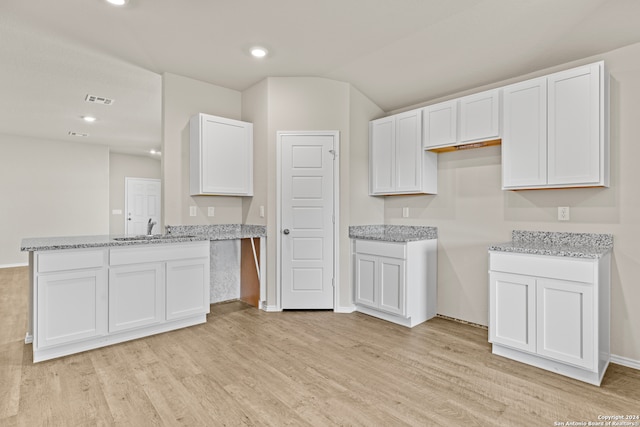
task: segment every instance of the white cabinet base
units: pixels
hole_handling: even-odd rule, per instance
[[[597,372],[587,371],[587,370],[544,358],[530,353],[523,352],[493,343],[492,348],[492,353],[496,355],[501,356],[520,362],[562,375],[598,386],[600,386],[603,377],[609,364],[609,360],[601,360]]]
[[[356,311],[374,317],[397,324],[403,326],[411,328],[426,321],[435,316],[430,314],[428,315],[408,317],[403,317],[396,315],[389,314],[382,311],[370,308],[360,305],[356,306]]]
[[[199,324],[206,323],[206,314],[199,315],[170,322],[118,333],[114,335],[106,335],[98,339],[92,339],[82,342],[76,342],[64,345],[40,349],[34,348],[33,353],[33,363],[38,362],[99,348],[156,334],[170,331]]]

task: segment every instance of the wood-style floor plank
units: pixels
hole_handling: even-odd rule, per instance
[[[360,314],[336,314],[330,311],[289,311],[281,313],[266,313],[239,301],[214,305],[205,324],[36,364],[32,363],[31,346],[23,343],[27,321],[28,273],[26,268],[0,270],[0,356],[0,426],[284,426],[313,426],[336,425],[363,426],[475,426],[552,425],[556,422],[577,421],[598,421],[598,415],[640,414],[640,371],[611,364],[600,388],[490,354],[486,330],[440,318],[409,329]]]

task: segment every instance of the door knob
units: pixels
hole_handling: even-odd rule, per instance
[[[287,235],[290,234],[290,230],[288,229],[284,229],[283,232],[283,234]]]

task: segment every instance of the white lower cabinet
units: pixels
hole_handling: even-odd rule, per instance
[[[164,267],[161,262],[149,263],[112,267],[109,272],[109,332],[117,332],[160,323],[164,320],[165,297],[164,292]]]
[[[166,320],[172,320],[209,312],[210,289],[209,284],[209,267],[208,263],[203,263],[201,259],[191,259],[187,260],[171,261],[166,263]]]
[[[610,359],[609,331],[610,327],[610,254],[598,259],[587,259],[490,252],[490,293],[489,337],[494,353],[593,384],[599,386]]]
[[[412,327],[429,319],[436,315],[436,293],[437,243],[436,239],[400,243],[354,239],[353,244],[354,276],[354,298],[358,311],[406,326]]]
[[[205,322],[209,307],[209,292],[210,258],[209,241],[179,243],[135,245],[113,248],[66,250],[36,252],[31,256],[32,280],[32,319],[27,340],[33,342],[33,360],[37,362]]]
[[[40,275],[37,279],[37,319],[35,326],[37,332],[34,344],[38,348],[70,343],[103,336],[107,333],[107,317],[106,308],[107,290],[106,269],[101,268],[77,271],[66,271]]]

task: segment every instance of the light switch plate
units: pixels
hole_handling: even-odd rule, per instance
[[[260,206],[259,209],[259,216],[262,218],[266,217],[265,216],[265,210],[264,206]]]
[[[112,215],[122,215],[122,210],[120,209],[116,209],[112,210]]]
[[[208,215],[210,217],[214,217],[215,215],[215,207],[208,207],[208,211],[207,209]]]
[[[569,221],[570,219],[570,208],[568,207],[558,207],[558,220],[561,221]]]
[[[191,217],[195,217],[197,214],[197,207],[195,206],[190,206],[189,209],[189,214]]]
[[[403,207],[402,212],[402,217],[404,218],[408,218],[409,216],[409,207]]]

